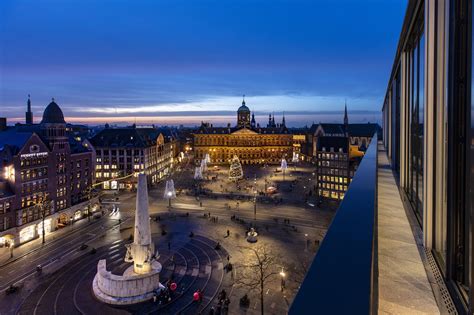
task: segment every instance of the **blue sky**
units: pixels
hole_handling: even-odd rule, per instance
[[[263,120],[269,111],[281,115],[285,111],[289,125],[309,124],[314,121],[339,120],[346,98],[352,122],[380,120],[380,108],[391,68],[406,6],[406,0],[343,0],[337,1],[267,0],[162,1],[34,0],[2,0],[0,4],[0,112],[12,121],[22,119],[27,95],[31,94],[35,116],[39,117],[52,96],[56,99],[70,121],[91,123],[107,121],[126,123],[132,119],[142,122],[194,124],[204,119],[224,124],[240,105],[242,94],[246,94],[247,105]]]

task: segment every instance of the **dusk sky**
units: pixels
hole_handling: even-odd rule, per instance
[[[336,1],[264,0],[166,1],[31,0],[1,0],[0,5],[0,116],[6,116],[10,122],[23,121],[27,95],[31,94],[35,119],[39,120],[45,106],[54,97],[63,110],[67,121],[94,124],[106,122],[176,124],[194,125],[203,120],[221,124],[235,121],[235,113],[245,93],[248,106],[262,122],[271,111],[280,117],[284,111],[288,125],[297,126],[323,121],[342,121],[343,104],[347,98],[350,122],[380,121],[380,110],[393,61],[407,0],[344,0]]]

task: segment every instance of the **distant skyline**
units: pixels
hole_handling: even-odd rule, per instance
[[[347,99],[350,122],[380,122],[380,111],[407,1],[388,0],[381,3],[375,0],[311,1],[291,0],[192,1],[111,1],[8,0],[0,2],[0,116],[6,116],[11,122],[24,120],[27,96],[31,94],[34,114],[37,120],[53,96],[62,108],[68,122],[96,124],[108,122],[123,124],[137,122],[145,123],[194,125],[203,120],[219,124],[234,123],[235,113],[245,93],[248,107],[263,121],[273,111],[280,120],[282,112],[286,113],[288,125],[294,126],[323,121],[341,121],[344,103]]]

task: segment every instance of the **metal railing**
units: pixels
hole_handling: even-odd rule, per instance
[[[293,315],[312,314],[369,314],[376,313],[377,307],[377,286],[375,282],[377,278],[376,256],[377,252],[377,210],[377,135],[375,133],[343,200],[340,205],[312,264],[289,310],[289,314]]]

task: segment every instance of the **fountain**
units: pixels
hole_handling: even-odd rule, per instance
[[[109,304],[122,305],[128,305],[146,301],[165,288],[159,281],[160,279],[159,274],[162,268],[161,264],[157,260],[159,256],[155,248],[151,238],[146,175],[139,173],[136,205],[134,235],[134,239],[133,243],[125,245],[127,249],[124,261],[134,263],[124,273],[122,276],[113,274],[106,269],[106,260],[103,259],[98,262],[96,274],[93,281],[93,290],[95,297],[102,301]]]
[[[248,242],[253,243],[257,242],[257,238],[258,234],[253,227],[252,227],[248,233],[247,234],[247,240]]]

